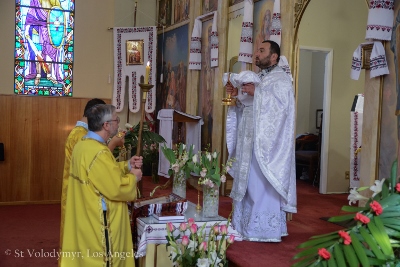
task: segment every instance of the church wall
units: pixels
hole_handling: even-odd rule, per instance
[[[0,121],[0,140],[5,146],[5,161],[0,162],[0,204],[52,203],[60,201],[62,172],[64,157],[64,146],[67,135],[81,117],[84,106],[88,100],[95,97],[110,101],[112,94],[113,75],[112,30],[107,30],[111,26],[133,26],[134,10],[133,2],[128,0],[110,1],[100,1],[92,0],[76,1],[74,81],[73,98],[16,96],[13,91],[14,41],[14,31],[15,1],[0,1],[0,57],[0,111],[2,115]],[[144,12],[144,10],[155,10],[156,1],[147,1],[138,4],[137,26],[155,25],[152,12]],[[120,116],[123,125],[125,111]],[[139,119],[131,117],[132,122],[137,123]]]
[[[330,132],[329,148],[328,155],[327,192],[344,192],[348,190],[349,184],[349,180],[345,180],[345,171],[349,170],[350,162],[350,109],[355,95],[363,92],[364,84],[364,72],[362,72],[359,81],[350,80],[350,71],[352,55],[359,44],[365,41],[365,31],[368,9],[364,0],[353,1],[350,6],[346,0],[333,1],[327,0],[311,0],[302,18],[299,29],[299,46],[305,46],[327,48],[333,48],[333,71],[331,95]]]

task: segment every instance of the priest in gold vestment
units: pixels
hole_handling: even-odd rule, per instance
[[[117,162],[105,142],[117,133],[119,120],[116,114],[114,105],[97,105],[85,112],[88,122],[89,133],[75,145],[72,155],[70,167],[65,212],[65,219],[61,255],[61,266],[87,267],[96,266],[134,266],[134,256],[127,201],[132,201],[136,199],[136,185],[143,175],[140,169],[143,160],[135,156],[128,161]]]
[[[67,195],[70,164],[73,149],[75,146],[88,132],[87,118],[83,114],[83,117],[77,122],[75,126],[71,131],[67,138],[65,145],[65,155],[63,175],[62,185],[61,206],[61,211],[60,234],[60,249],[62,246],[63,236],[63,232],[65,216],[65,208]],[[124,136],[120,137],[114,136],[107,146],[112,152],[116,146],[122,146],[124,143]],[[97,98],[93,98],[87,102],[84,109],[84,113],[92,107],[98,104],[107,104],[102,100]]]

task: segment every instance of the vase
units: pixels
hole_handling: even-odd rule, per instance
[[[173,193],[182,197],[182,198],[186,198],[186,178],[185,173],[183,170],[179,170],[176,174],[176,172],[174,173],[173,182]]]
[[[214,186],[212,188],[207,185],[203,185],[203,217],[214,217],[218,216],[219,200],[219,188]]]

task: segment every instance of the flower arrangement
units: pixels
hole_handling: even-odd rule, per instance
[[[304,242],[297,247],[304,250],[298,254],[293,258],[300,261],[291,266],[294,267],[307,266],[338,266],[342,267],[349,266],[400,266],[400,183],[396,183],[397,165],[397,159],[392,166],[390,179],[377,180],[370,189],[373,193],[370,198],[363,197],[359,192],[368,188],[352,189],[348,198],[350,205],[360,200],[366,200],[366,205],[362,207],[343,206],[342,210],[351,214],[333,217],[328,220],[331,222],[337,222],[351,220],[353,225],[345,229],[328,234],[311,237],[311,240]]]
[[[235,160],[234,158],[229,159],[226,164],[222,164],[222,170],[220,169],[219,162],[219,157],[220,153],[215,151],[211,153],[208,150],[204,151],[200,151],[192,157],[193,164],[192,165],[192,170],[196,175],[200,176],[198,184],[206,185],[211,188],[219,188],[220,184],[226,181],[226,173],[231,169],[232,165]]]
[[[188,178],[192,169],[190,160],[193,156],[193,151],[194,147],[192,144],[189,148],[189,150],[187,150],[187,146],[184,144],[181,143],[177,144],[176,149],[174,149],[168,148],[165,144],[161,149],[162,151],[165,156],[170,163],[169,175],[172,176],[175,172],[175,174],[181,171],[185,172],[185,177]]]
[[[202,227],[199,228],[194,219],[188,219],[188,223],[182,222],[177,229],[171,222],[167,223],[167,250],[170,246],[170,258],[173,262],[174,266],[190,267],[195,266],[201,267],[218,266],[227,266],[226,251],[229,246],[234,242],[234,235],[228,235],[228,228],[230,221],[229,219],[226,225],[213,224],[207,236],[205,229],[206,223],[204,223]],[[175,237],[174,235],[175,231],[179,233]],[[226,244],[226,248],[224,247],[224,243]]]

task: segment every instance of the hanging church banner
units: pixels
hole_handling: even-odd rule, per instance
[[[116,112],[120,112],[124,109],[125,86],[125,80],[128,79],[128,84],[129,110],[134,113],[138,112],[140,108],[141,96],[140,88],[138,84],[142,75],[146,76],[146,67],[147,63],[150,65],[148,83],[155,85],[156,71],[156,27],[114,27],[114,85],[112,103],[116,108]],[[145,110],[148,113],[154,112],[156,99],[155,88],[154,86],[147,95]],[[138,60],[138,64],[130,64],[130,60],[134,63]],[[131,59],[128,58],[132,55]],[[145,64],[139,63],[144,62]]]
[[[23,0],[16,0],[15,35],[15,40],[14,93],[21,95],[64,96],[72,96],[73,80],[74,34],[74,11],[75,7],[74,0],[55,1]]]

